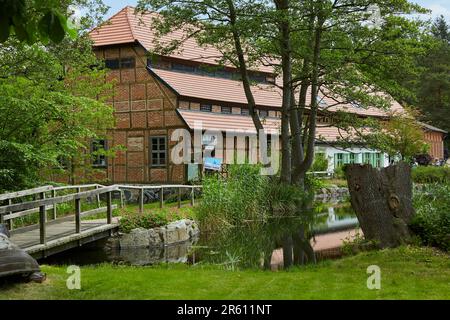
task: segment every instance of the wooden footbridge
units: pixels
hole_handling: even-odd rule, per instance
[[[0,202],[8,203],[0,207],[0,223],[6,223],[9,227],[12,241],[31,255],[38,259],[108,237],[118,229],[118,218],[113,218],[112,213],[118,206],[124,207],[124,189],[138,189],[140,195],[139,208],[142,213],[144,206],[144,189],[160,189],[160,207],[164,206],[164,188],[178,188],[178,207],[181,207],[181,189],[188,188],[191,192],[191,204],[194,205],[194,189],[202,186],[175,185],[155,186],[141,186],[121,185],[105,186],[97,184],[89,185],[67,186],[60,187],[46,186],[10,193],[0,194]],[[36,220],[38,214],[38,223],[32,221],[25,227],[14,228],[14,219],[20,218],[25,219],[33,216]],[[71,207],[72,202],[74,206],[74,212],[63,214],[57,210],[61,207]],[[112,204],[113,193],[119,194],[120,204]],[[82,211],[82,201],[91,204],[87,210]],[[106,201],[106,205],[101,204]]]

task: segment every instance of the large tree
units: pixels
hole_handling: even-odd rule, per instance
[[[0,45],[0,116],[2,124],[0,130],[0,190],[18,189],[32,186],[42,181],[44,174],[56,170],[69,176],[68,182],[74,182],[79,167],[90,170],[90,140],[106,138],[108,129],[114,126],[113,110],[100,99],[108,94],[111,84],[104,83],[105,71],[91,50],[91,44],[84,31],[94,23],[100,22],[96,19],[99,12],[104,12],[104,6],[97,1],[65,1],[65,6],[74,5],[86,5],[94,9],[81,19],[77,36],[73,38],[67,37],[59,43],[47,43],[38,42],[30,44],[13,34],[7,41]]]
[[[353,102],[364,108],[370,106],[387,109],[391,102],[389,95],[380,92],[402,96],[406,93],[392,75],[407,73],[414,69],[413,56],[422,50],[419,41],[421,22],[407,18],[405,14],[424,12],[421,8],[406,1],[326,0],[291,1],[287,0],[242,1],[222,0],[172,1],[164,0],[140,0],[139,9],[151,9],[160,13],[153,26],[163,35],[182,28],[186,37],[168,45],[161,42],[155,51],[166,53],[179,47],[186,38],[195,38],[199,44],[213,46],[223,53],[223,63],[234,65],[239,69],[255,127],[260,130],[261,124],[254,110],[255,102],[250,89],[248,70],[263,64],[273,66],[275,72],[280,74],[282,95],[282,117],[281,121],[282,153],[281,182],[303,186],[306,173],[313,163],[318,113],[325,113],[331,108],[343,103]],[[319,99],[326,95],[337,102],[323,107]]]

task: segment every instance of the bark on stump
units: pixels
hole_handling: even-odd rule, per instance
[[[375,240],[381,248],[390,247],[394,247],[411,241],[411,233],[409,225],[415,213],[412,203],[412,192],[411,169],[409,165],[405,163],[399,163],[399,164],[380,169],[373,168],[371,165],[348,165],[345,170],[351,199],[351,204],[357,216],[361,228],[364,234],[365,239],[370,240]]]

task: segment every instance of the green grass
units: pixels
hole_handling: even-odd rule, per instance
[[[25,284],[3,284],[0,288],[0,299],[450,299],[450,260],[448,255],[430,248],[403,247],[396,249],[368,252],[334,261],[327,261],[315,266],[302,267],[276,272],[252,270],[244,271],[226,271],[213,266],[162,265],[153,267],[137,267],[105,265],[81,267],[81,290],[67,290],[66,285],[67,274],[66,267],[44,266],[43,271],[47,273],[48,279],[42,284],[31,283]],[[381,290],[370,290],[366,288],[367,275],[366,270],[369,265],[378,265],[381,269]]]

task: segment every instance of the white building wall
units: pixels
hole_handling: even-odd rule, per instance
[[[340,149],[330,146],[322,146],[320,145],[315,147],[315,153],[324,153],[328,161],[328,172],[334,172],[335,166],[334,155],[337,153],[352,153],[356,154],[356,163],[363,163],[363,153],[379,153],[381,152],[376,150],[360,147],[353,147],[345,149]],[[383,159],[383,164],[382,162],[383,167],[389,166],[389,156],[385,153],[382,159]]]

